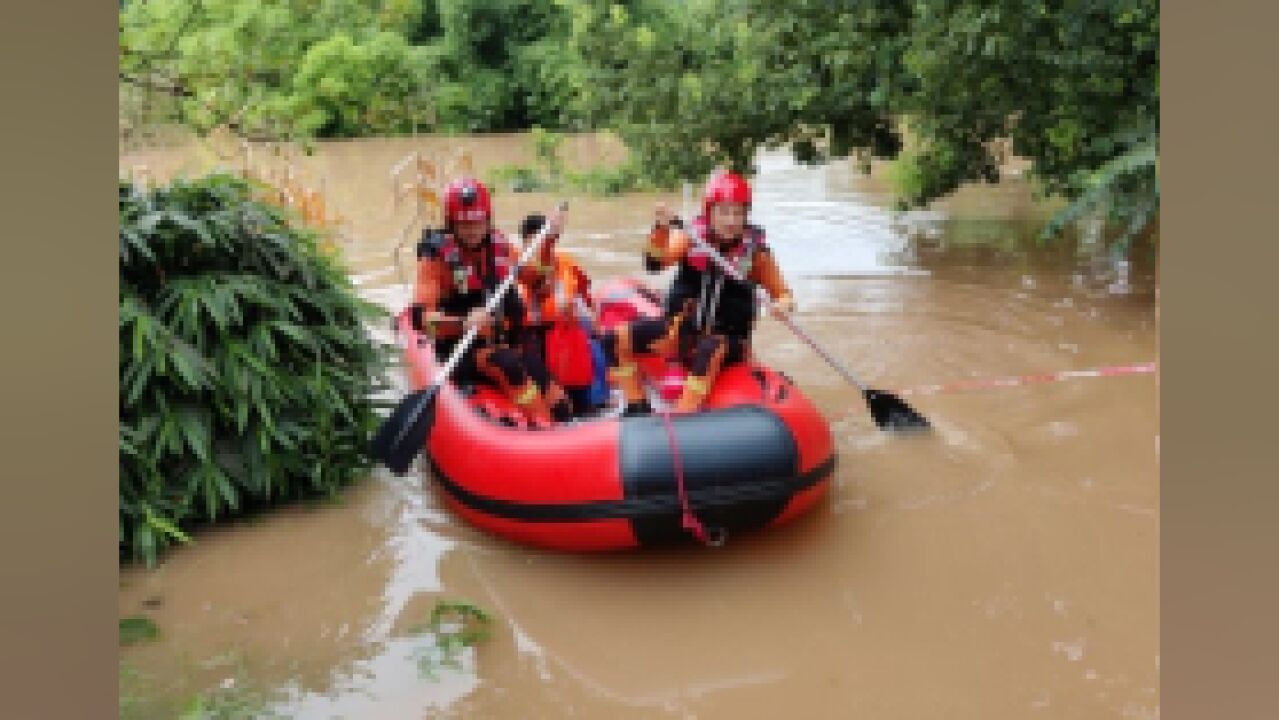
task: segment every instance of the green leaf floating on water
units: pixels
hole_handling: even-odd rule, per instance
[[[492,616],[482,608],[464,601],[437,600],[426,625],[415,628],[411,632],[431,635],[434,639],[434,646],[421,648],[415,653],[421,676],[433,680],[438,680],[437,669],[444,666],[461,671],[460,655],[465,648],[472,647],[488,639],[491,635]]]
[[[131,617],[119,619],[119,641],[121,645],[129,645],[146,640],[153,640],[159,636],[159,629],[152,621],[144,617]]]

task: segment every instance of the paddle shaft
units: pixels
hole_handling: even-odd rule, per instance
[[[841,363],[830,355],[824,348],[819,345],[787,315],[775,309],[765,291],[760,289],[759,293],[769,305],[781,322],[820,356],[834,369],[849,382],[855,386],[864,394],[869,392],[867,388]]]
[[[868,389],[851,372],[819,345],[786,313],[778,309],[766,290],[757,286],[756,291],[757,295],[774,316],[778,319],[828,363],[834,369],[849,382],[857,387],[864,394],[868,394]],[[716,264],[724,272],[739,282],[746,282],[740,273],[713,247],[690,228],[686,233]]]
[[[426,394],[395,438],[392,445],[398,445],[423,411],[433,395],[432,391],[447,381],[462,359],[465,353],[474,342],[480,331],[479,324],[471,324],[430,386],[424,389]],[[539,248],[552,229],[553,223],[548,222],[534,237],[523,250],[506,276],[486,302],[483,308],[486,314],[491,314],[516,280],[521,267],[527,262]],[[567,202],[561,202],[557,209],[563,213],[567,208]]]

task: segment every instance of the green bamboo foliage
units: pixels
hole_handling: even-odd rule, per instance
[[[122,181],[119,187],[120,239],[120,475],[119,540],[121,557],[153,564],[164,547],[187,540],[191,525],[220,520],[267,505],[303,498],[330,496],[369,467],[363,450],[378,420],[371,394],[378,389],[386,356],[369,335],[366,324],[380,315],[378,308],[358,298],[340,264],[319,247],[316,234],[293,225],[284,211],[256,200],[250,184],[232,176],[217,175],[147,191]]]

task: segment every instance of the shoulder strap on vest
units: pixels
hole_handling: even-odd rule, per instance
[[[505,235],[499,230],[495,228],[490,231],[489,240],[494,277],[496,282],[500,282],[507,277],[513,265],[511,257],[511,246]]]
[[[445,236],[442,230],[428,228],[424,230],[416,247],[416,255],[418,259],[437,258],[442,256],[443,247],[446,241]]]

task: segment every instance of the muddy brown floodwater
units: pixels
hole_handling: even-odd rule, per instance
[[[170,552],[157,570],[121,569],[120,616],[148,615],[160,626],[160,639],[121,649],[123,706],[136,717],[173,717],[198,694],[253,706],[258,714],[304,718],[647,718],[1156,718],[1159,714],[1159,511],[1157,387],[1155,374],[1073,379],[911,396],[937,430],[928,436],[900,437],[875,430],[857,393],[778,324],[761,320],[756,343],[763,360],[790,373],[831,420],[841,459],[829,499],[802,521],[712,550],[698,548],[604,556],[563,555],[527,549],[478,533],[446,512],[425,474],[399,479],[379,472],[344,494],[339,505],[290,508],[200,533],[195,544]],[[798,298],[804,326],[871,385],[891,389],[1148,362],[1157,359],[1153,249],[1140,245],[1123,264],[1085,236],[1042,248],[1031,241],[1046,213],[1021,180],[967,189],[927,212],[893,213],[885,183],[840,164],[814,170],[769,153],[760,157],[753,218],[764,226]],[[528,137],[382,139],[323,144],[297,167],[351,223],[344,254],[363,293],[393,309],[406,300],[390,253],[412,211],[392,208],[388,170],[409,151],[468,147],[478,170],[532,158]],[[572,199],[564,244],[597,278],[640,273],[639,253],[657,199],[680,206],[679,194]],[[415,659],[430,640],[412,633],[440,597],[472,602],[494,613],[494,635],[431,678],[422,677]],[[122,173],[143,164],[155,178],[207,169],[210,153],[181,147],[122,153]],[[499,225],[511,231],[525,212],[551,207],[555,196],[503,192],[495,198]],[[593,138],[573,138],[565,154],[598,163],[617,149]]]

